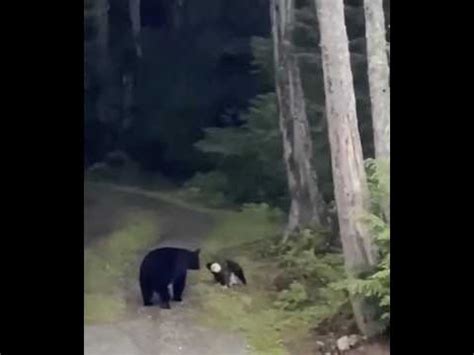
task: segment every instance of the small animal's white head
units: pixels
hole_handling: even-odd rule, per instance
[[[212,263],[210,267],[210,270],[214,273],[219,273],[222,269],[221,265],[218,263]]]

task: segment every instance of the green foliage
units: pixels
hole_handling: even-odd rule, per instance
[[[229,188],[229,183],[226,175],[218,171],[213,171],[206,173],[198,173],[190,180],[186,182],[185,187],[186,188],[185,193],[187,199],[201,202],[210,207],[220,207],[225,206],[226,202],[224,194]]]
[[[274,89],[274,65],[273,46],[273,42],[271,39],[262,37],[252,37],[251,42],[252,53],[254,58],[252,63],[255,68],[255,73],[259,75],[260,80],[264,90],[273,91]]]
[[[309,325],[315,326],[325,319],[334,315],[347,300],[345,293],[329,286],[344,277],[343,258],[341,254],[324,252],[326,237],[325,232],[306,229],[302,233],[291,236],[288,241],[284,242],[280,239],[266,242],[260,247],[261,253],[265,258],[277,259],[279,269],[284,270],[276,280],[279,292],[273,306],[284,311],[292,312],[294,316]]]
[[[367,179],[369,187],[371,199],[371,211],[377,216],[384,218],[386,206],[389,206],[390,200],[390,161],[384,160],[366,159],[365,164],[367,175]],[[376,221],[372,221],[373,223],[377,223]]]
[[[233,203],[261,202],[265,201],[275,206],[282,207],[287,204],[287,188],[286,177],[282,157],[281,139],[278,126],[278,118],[275,94],[271,94],[260,95],[251,101],[251,106],[247,112],[242,113],[242,119],[246,122],[242,127],[220,128],[210,128],[205,130],[205,138],[195,145],[200,151],[214,156],[218,163],[219,174],[209,174],[205,177],[211,181],[205,182],[202,174],[187,185],[198,188],[202,191],[208,189],[212,193],[221,192]],[[226,183],[215,184],[216,176],[220,176]]]
[[[284,290],[279,293],[277,300],[274,304],[277,307],[289,311],[294,311],[303,307],[308,304],[309,298],[306,288],[303,284],[297,281],[293,281],[290,285],[290,288]]]

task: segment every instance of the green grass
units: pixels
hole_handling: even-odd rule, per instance
[[[265,206],[254,205],[250,205],[237,212],[238,211],[216,212],[214,213],[217,221],[216,225],[206,239],[203,249],[210,253],[241,246],[254,242],[272,237],[280,233],[282,225],[281,219],[277,212]]]
[[[248,282],[248,287],[224,289],[210,281],[212,276],[207,272],[199,272],[199,279],[195,286],[200,302],[197,319],[208,326],[242,333],[246,338],[253,353],[260,355],[280,355],[287,354],[278,324],[282,322],[286,315],[271,306],[276,293],[271,291],[271,280],[266,275],[273,275],[275,270],[273,265],[267,261],[258,260],[254,256],[255,243],[278,234],[281,230],[281,222],[274,212],[264,206],[249,206],[238,212],[218,213],[215,226],[205,241],[202,247],[203,255],[203,263],[216,255],[232,258],[239,262],[245,271]]]
[[[288,347],[291,343],[292,352],[297,351],[303,345],[310,348],[314,342],[309,333],[311,328],[320,321],[335,313],[340,305],[339,295],[327,289],[318,290],[320,296],[319,300],[306,307],[290,310],[278,306],[276,302],[281,294],[275,288],[273,284],[274,279],[282,270],[278,260],[273,257],[263,257],[257,251],[269,245],[268,240],[281,234],[283,220],[273,211],[264,206],[250,206],[239,212],[227,212],[216,219],[216,225],[205,241],[203,247],[203,263],[215,256],[231,258],[240,263],[245,271],[248,282],[248,286],[229,289],[224,289],[213,283],[211,275],[207,272],[200,272],[195,288],[200,300],[200,306],[197,311],[202,322],[209,326],[241,333],[245,336],[253,354],[258,355],[289,354]]]
[[[207,326],[239,333],[245,336],[253,354],[259,355],[288,354],[287,344],[296,344],[296,349],[302,346],[303,339],[308,338],[309,329],[316,324],[318,319],[323,319],[333,312],[332,306],[323,302],[315,303],[310,309],[289,311],[277,306],[275,302],[280,294],[274,289],[273,280],[280,271],[278,260],[258,255],[256,250],[262,248],[262,242],[273,238],[281,233],[284,220],[280,214],[265,205],[246,205],[241,211],[219,210],[200,207],[176,197],[180,195],[174,192],[153,192],[140,190],[136,188],[125,188],[135,193],[161,199],[174,204],[212,215],[215,223],[202,245],[202,266],[214,256],[231,258],[243,265],[249,286],[229,289],[223,289],[212,282],[212,277],[205,268],[198,273],[192,273],[190,282],[196,295],[196,306],[193,310],[196,320]],[[112,234],[101,243],[86,251],[85,260],[85,319],[85,323],[110,322],[120,318],[126,311],[126,302],[120,291],[124,288],[121,280],[136,278],[136,253],[156,242],[158,231],[155,221],[145,214],[133,215],[122,224],[125,228]],[[321,300],[334,297],[322,295]],[[315,342],[310,338],[310,344]]]
[[[263,273],[261,268],[266,266],[240,256],[239,261],[245,270],[248,281],[248,287],[242,288],[224,289],[217,285],[208,283],[209,274],[200,273],[200,279],[195,288],[201,301],[199,311],[201,315],[199,318],[205,325],[219,329],[225,329],[229,331],[243,333],[253,353],[261,355],[278,355],[287,353],[282,343],[283,341],[279,330],[274,326],[281,321],[282,314],[271,308],[272,300],[271,294],[265,289],[265,285],[259,279]]]
[[[106,237],[95,245],[85,250],[84,260],[85,318],[85,324],[105,322],[110,322],[120,318],[126,310],[126,302],[121,292],[124,280],[132,276],[136,268],[135,262],[137,252],[146,248],[157,241],[158,231],[156,222],[151,216],[143,212],[128,216],[126,226]]]

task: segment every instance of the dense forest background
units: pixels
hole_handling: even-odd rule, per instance
[[[235,1],[205,0],[201,1],[143,0],[138,3],[140,14],[139,41],[140,51],[136,47],[137,40],[130,18],[129,1],[111,1],[108,24],[104,24],[99,1],[86,3],[85,44],[85,68],[86,72],[85,93],[85,162],[87,167],[104,160],[109,152],[123,151],[145,171],[158,172],[180,183],[195,177],[190,183],[213,194],[217,200],[221,194],[227,199],[236,203],[265,201],[283,208],[288,204],[278,125],[273,76],[273,59],[268,0],[250,1]],[[323,76],[315,15],[311,1],[297,1],[297,41],[308,113],[312,129],[317,169],[323,194],[327,203],[333,200],[329,147],[325,117]],[[357,110],[364,157],[374,157],[373,139],[368,86],[363,0],[345,1],[345,11],[357,103]],[[390,22],[389,1],[384,1],[388,38]],[[101,31],[108,31],[109,43],[103,44]]]
[[[390,330],[390,62],[390,0],[85,0],[85,83],[85,165],[87,181],[109,182],[109,187],[89,187],[88,218],[101,226],[109,210],[102,207],[100,219],[94,214],[104,196],[115,199],[111,209],[129,210],[129,198],[120,201],[116,191],[156,199],[152,213],[162,213],[172,219],[170,237],[191,233],[175,230],[177,224],[200,226],[206,258],[214,257],[207,252],[228,253],[243,260],[253,282],[262,285],[262,290],[250,289],[231,301],[242,308],[238,319],[226,319],[226,324],[247,332],[251,342],[265,353],[294,329],[314,330],[329,337],[322,342],[334,351],[335,333],[347,342],[341,348],[350,348],[348,335],[355,332],[370,338]],[[91,319],[101,313],[103,293],[114,294],[111,290],[102,291],[93,266],[114,262],[117,269],[107,282],[118,286],[116,278],[124,269],[153,238],[150,231],[161,228],[161,217],[146,219],[151,228],[142,235],[134,230],[107,237],[111,243],[93,254],[86,266],[90,272],[89,305]],[[198,294],[216,296],[220,302],[200,303],[211,318],[227,309],[229,297],[197,282]],[[259,327],[267,343],[251,337]],[[178,205],[188,210],[175,213]],[[214,225],[206,220],[212,216]]]

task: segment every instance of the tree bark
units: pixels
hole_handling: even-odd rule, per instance
[[[366,33],[369,83],[371,102],[375,149],[375,154],[377,159],[390,159],[390,99],[389,70],[384,13],[383,6],[383,0],[364,0],[364,6]]]
[[[288,222],[284,237],[284,240],[292,233],[307,227],[324,224],[326,220],[324,203],[318,188],[317,175],[312,165],[312,157],[313,151],[309,125],[306,113],[305,101],[297,58],[293,52],[292,35],[295,21],[293,0],[271,0],[270,7],[274,48],[275,78],[278,101],[280,130],[282,135],[284,158],[286,169],[291,203]]]
[[[361,273],[372,269],[377,264],[375,244],[368,230],[360,219],[369,208],[369,196],[363,159],[361,143],[357,122],[356,105],[347,34],[345,25],[343,0],[315,0],[320,31],[326,106],[336,204],[346,270],[349,276],[357,276]],[[379,330],[372,308],[366,300],[356,297],[351,297],[354,314],[358,325],[361,331],[368,336],[376,334]]]

